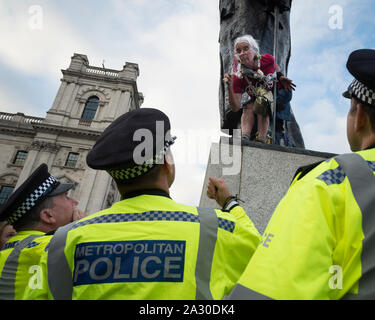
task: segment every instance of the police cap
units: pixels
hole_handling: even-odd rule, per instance
[[[25,217],[34,208],[41,203],[48,197],[56,196],[65,192],[72,188],[74,184],[68,183],[61,183],[49,173],[47,165],[43,163],[29,177],[13,192],[9,198],[0,209],[0,221],[4,221],[7,220],[9,224],[13,224],[23,217]]]
[[[371,49],[361,49],[355,51],[351,53],[349,57],[346,65],[348,70],[355,78],[351,84],[349,85],[348,90],[343,93],[344,98],[348,98],[355,97],[360,101],[366,104],[371,106],[375,106],[375,50]]]
[[[141,108],[126,113],[121,116],[105,129],[87,156],[86,161],[89,167],[100,170],[105,170],[117,181],[125,182],[139,177],[147,173],[159,164],[163,163],[165,154],[176,138],[170,136],[170,122],[168,116],[159,110],[151,108]]]

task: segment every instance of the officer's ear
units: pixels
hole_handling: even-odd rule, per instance
[[[173,165],[174,167],[174,159],[172,154],[170,150],[169,150],[165,156],[165,163],[170,164],[168,165]]]
[[[168,181],[169,187],[171,186],[174,181],[175,177],[175,168],[174,159],[172,154],[170,150],[169,150],[167,154],[165,155],[165,159],[164,166],[168,173]]]
[[[40,220],[45,223],[48,224],[55,224],[56,222],[56,220],[53,214],[53,209],[51,208],[45,208],[40,211]]]

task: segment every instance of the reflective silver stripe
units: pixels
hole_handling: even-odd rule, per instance
[[[272,299],[268,297],[249,289],[239,284],[237,284],[234,288],[229,296],[229,298],[224,300],[270,300]]]
[[[335,158],[338,163],[343,169],[349,180],[354,197],[362,213],[362,229],[365,237],[362,242],[361,264],[362,268],[362,275],[359,281],[359,290],[358,295],[349,294],[344,298],[349,299],[375,299],[375,240],[373,236],[375,231],[375,178],[373,170],[370,168],[368,163],[359,155],[354,153],[339,156]]]
[[[210,208],[197,208],[200,221],[200,228],[199,243],[195,273],[196,283],[196,300],[211,300],[213,299],[210,288],[210,281],[213,257],[217,238],[218,222],[218,218],[214,209]]]
[[[74,222],[58,229],[55,233],[51,240],[49,245],[47,262],[48,278],[48,283],[51,293],[55,300],[71,300],[73,291],[72,274],[64,252],[65,247],[66,243],[67,234],[74,224]]]
[[[0,281],[0,300],[14,300],[15,296],[15,283],[16,275],[18,267],[18,260],[22,250],[28,246],[33,240],[37,238],[42,237],[42,235],[31,235],[18,242],[17,244],[9,255],[5,263],[1,274]]]

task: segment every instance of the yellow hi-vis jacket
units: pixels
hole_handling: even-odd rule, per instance
[[[260,244],[231,295],[231,299],[342,299],[364,299],[375,298],[375,273],[374,244],[372,240],[375,229],[375,148],[354,153],[338,156],[322,163],[301,178],[302,172],[298,173],[287,193],[277,207],[264,233]]]
[[[242,208],[238,205],[226,213],[220,210],[194,207],[178,204],[164,194],[142,194],[115,203],[112,207],[73,223],[57,230],[49,245],[48,252],[40,259],[43,276],[43,289],[28,289],[23,299],[90,299],[133,300],[220,299],[229,294],[249,261],[260,240],[260,235]]]
[[[40,286],[41,274],[39,264],[40,258],[52,236],[45,235],[45,233],[33,230],[28,231],[20,231],[6,243],[0,253],[0,300],[17,300],[22,299],[26,287],[36,288]]]

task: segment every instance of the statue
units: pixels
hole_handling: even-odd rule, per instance
[[[220,76],[219,101],[222,129],[229,129],[231,134],[233,129],[239,128],[241,115],[240,112],[233,112],[229,106],[226,89],[222,81],[224,74],[230,72],[234,61],[233,43],[236,38],[245,34],[251,34],[259,43],[260,51],[262,54],[267,53],[273,55],[274,51],[275,17],[275,5],[278,9],[277,18],[278,23],[277,38],[276,62],[283,74],[287,76],[288,65],[291,52],[290,18],[291,0],[220,0],[220,25],[221,25],[219,38],[220,46],[220,57],[221,69]],[[304,148],[304,141],[299,127],[291,109],[291,120],[287,121],[284,127],[289,137],[292,141],[292,145],[300,148]],[[246,100],[245,94],[242,100]]]

